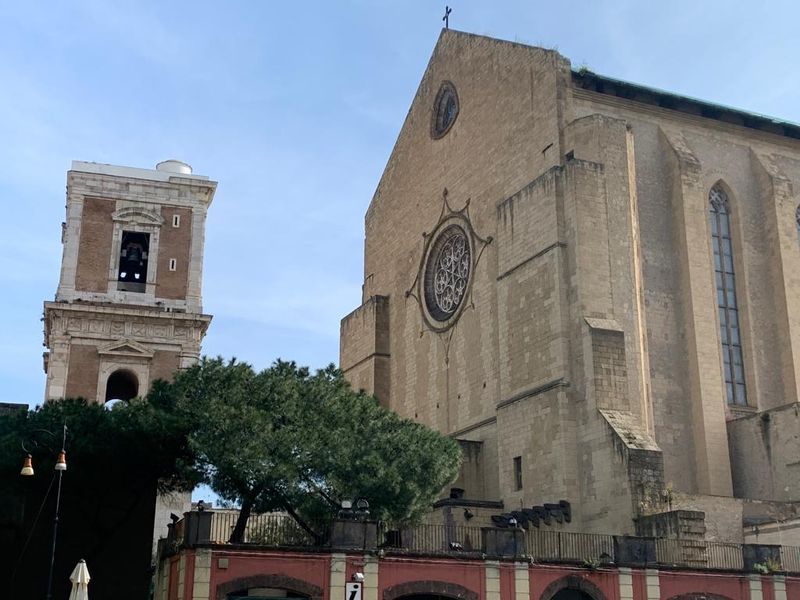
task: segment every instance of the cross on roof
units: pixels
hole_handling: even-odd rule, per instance
[[[445,15],[444,15],[442,19],[445,23],[445,28],[449,30],[449,16],[452,11],[450,7],[446,5]]]

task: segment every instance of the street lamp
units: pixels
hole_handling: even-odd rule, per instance
[[[32,465],[32,456],[29,453],[24,460],[20,475],[24,476],[33,476],[34,472]]]
[[[58,454],[57,460],[54,469],[58,474],[58,481],[55,510],[53,528],[53,532],[50,563],[48,578],[46,600],[52,600],[52,584],[55,556],[59,515],[60,502],[62,479],[63,473],[67,468],[65,449],[67,427],[65,422],[63,426],[62,441],[61,451]],[[23,449],[27,454],[23,462],[23,466],[20,472],[21,476],[33,476],[34,472],[31,454],[25,448],[23,443]],[[35,430],[41,431],[55,437],[55,434],[46,430]]]

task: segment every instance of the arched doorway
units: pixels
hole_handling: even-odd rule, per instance
[[[606,597],[598,587],[586,578],[574,575],[570,575],[556,580],[549,584],[540,596],[539,600],[606,600]]]
[[[695,592],[691,593],[687,593],[674,596],[668,600],[731,600],[729,597],[709,592]]]
[[[129,401],[137,396],[139,392],[139,382],[137,376],[131,371],[124,369],[120,369],[112,373],[109,377],[106,384],[106,390],[104,402],[115,400]]]
[[[280,574],[258,575],[245,577],[219,584],[216,591],[216,600],[322,600],[323,592],[322,588],[308,582]]]
[[[226,595],[226,600],[308,600],[308,596],[299,594],[288,590],[278,588],[274,588],[254,587],[256,588],[240,589]]]
[[[477,593],[456,583],[434,580],[418,580],[395,585],[384,589],[383,600],[478,600],[479,597]]]
[[[565,588],[559,591],[553,596],[552,595],[552,600],[594,600],[591,596],[584,592],[579,590]]]

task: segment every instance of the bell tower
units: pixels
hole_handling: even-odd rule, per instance
[[[44,302],[44,368],[47,375],[45,401],[75,396],[102,403],[112,400],[126,400],[146,394],[155,378],[169,379],[176,370],[190,366],[200,355],[201,343],[212,317],[203,313],[201,291],[205,221],[217,184],[207,177],[193,174],[190,166],[174,159],[159,163],[154,170],[74,161],[67,177],[66,221],[62,226],[63,255],[59,284],[54,301]]]

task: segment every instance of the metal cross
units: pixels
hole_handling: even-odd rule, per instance
[[[445,15],[444,15],[442,19],[445,23],[445,28],[449,30],[449,16],[452,11],[450,7],[446,5]]]

